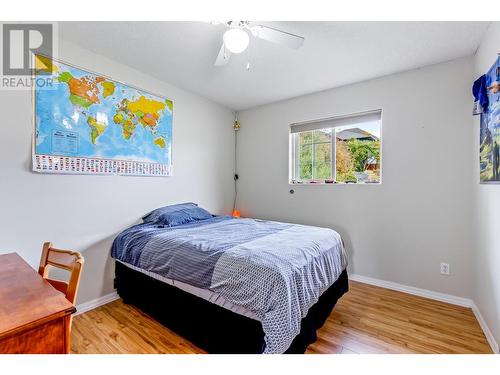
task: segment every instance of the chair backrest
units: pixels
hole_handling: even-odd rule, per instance
[[[82,268],[84,263],[84,259],[80,253],[68,250],[57,249],[53,247],[51,242],[45,242],[43,245],[39,269],[39,274],[58,290],[65,294],[66,298],[73,304],[75,304]],[[49,278],[49,266],[50,266],[68,271],[70,275],[68,282]]]

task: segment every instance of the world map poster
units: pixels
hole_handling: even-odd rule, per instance
[[[93,73],[53,60],[50,71],[43,71],[43,58],[39,58],[42,63],[38,64],[35,75],[43,79],[46,85],[35,85],[35,136],[33,162],[33,171],[52,173],[106,174],[157,176],[169,176],[172,172],[172,137],[173,105],[172,101]]]

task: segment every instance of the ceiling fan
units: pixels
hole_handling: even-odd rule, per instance
[[[223,35],[223,42],[215,62],[215,66],[222,66],[227,64],[232,54],[237,54],[246,50],[250,41],[250,35],[270,42],[283,45],[293,49],[297,49],[301,47],[304,41],[304,37],[262,25],[253,25],[248,21],[230,21],[226,22],[211,22],[214,24],[224,24],[228,28]]]

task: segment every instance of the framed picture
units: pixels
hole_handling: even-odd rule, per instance
[[[487,73],[485,77],[485,87],[487,91],[488,105],[481,114],[480,123],[480,183],[500,183],[500,56],[498,56],[496,61]]]

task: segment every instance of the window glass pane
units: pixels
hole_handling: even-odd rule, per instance
[[[300,144],[311,143],[312,141],[313,136],[312,135],[313,132],[311,131],[308,131],[297,134],[299,135],[299,142]]]
[[[321,129],[319,130],[314,130],[313,135],[313,142],[317,143],[320,142],[331,142],[331,139],[332,129]]]
[[[331,142],[326,143],[320,143],[314,145],[314,159],[313,168],[314,166],[313,174],[313,178],[319,180],[331,179],[332,161]]]
[[[336,182],[354,181],[359,182],[380,182],[380,121],[374,121],[372,122],[362,123],[336,128]]]
[[[305,145],[299,146],[299,150],[298,161],[299,165],[298,172],[299,176],[297,177],[302,180],[312,179],[312,159],[313,147],[310,143],[310,145]]]

